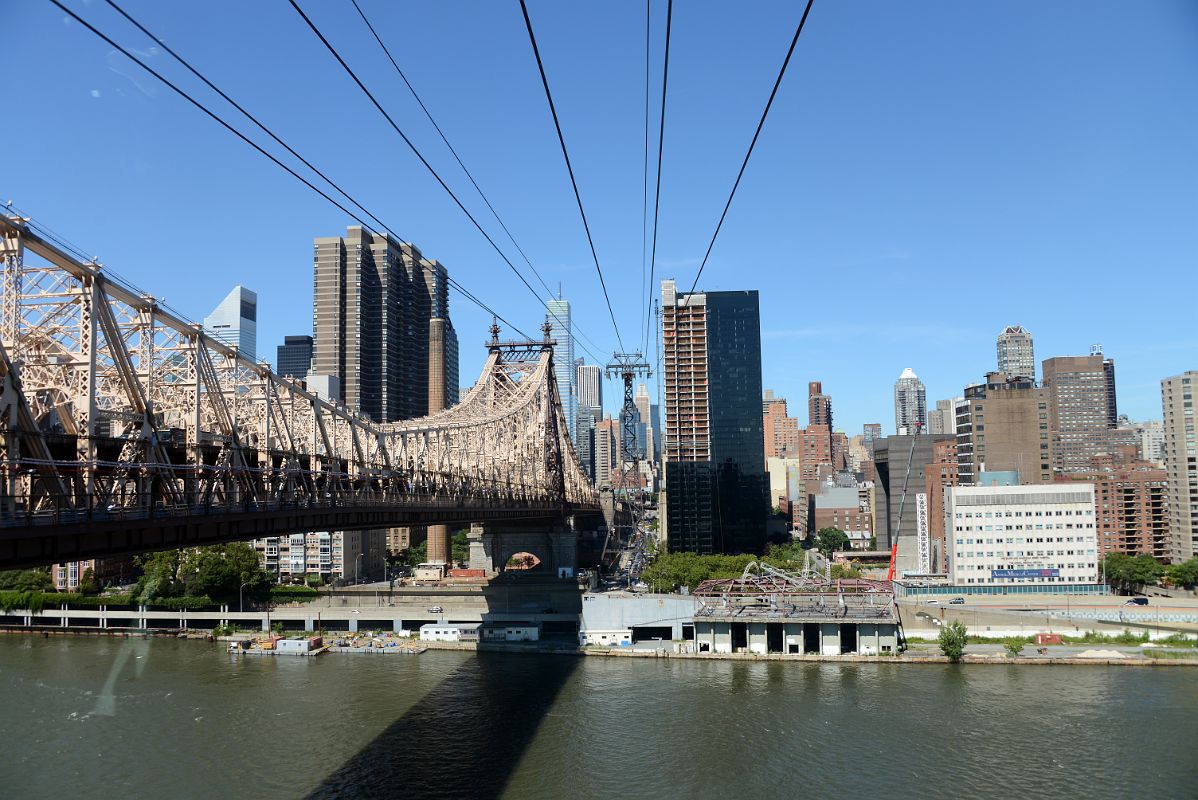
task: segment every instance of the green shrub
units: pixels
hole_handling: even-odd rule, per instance
[[[184,596],[180,597],[158,598],[150,601],[146,605],[152,608],[160,608],[174,611],[185,610],[198,610],[217,605],[209,596]]]
[[[1013,658],[1018,657],[1024,648],[1024,642],[1022,639],[1014,638],[1007,638],[1003,643],[1009,657]]]
[[[310,602],[319,597],[319,592],[314,588],[307,586],[273,586],[270,591],[270,599],[275,602]]]
[[[939,646],[943,654],[953,663],[959,662],[964,654],[965,647],[968,641],[968,632],[966,626],[958,620],[954,620],[940,629],[938,640]]]

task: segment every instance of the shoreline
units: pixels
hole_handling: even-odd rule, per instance
[[[847,664],[892,664],[921,665],[950,663],[948,658],[941,655],[898,656],[769,654],[747,653],[682,653],[665,650],[638,650],[627,648],[572,647],[549,644],[537,646],[498,643],[418,642],[426,650],[469,652],[487,652],[532,655],[561,655],[600,658],[674,659],[679,660]],[[1014,658],[1000,654],[966,654],[959,663],[966,665],[1066,666],[1198,667],[1198,652],[1193,658],[1110,657],[1092,658],[1069,656],[1019,656]],[[0,635],[53,637],[159,638],[195,640],[207,643],[235,641],[246,637],[230,636],[214,637],[207,633],[161,629],[114,629],[43,627],[7,627],[0,627]],[[321,655],[367,655],[384,648],[340,648],[332,647]]]

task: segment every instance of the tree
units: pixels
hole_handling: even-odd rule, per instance
[[[422,542],[408,548],[400,553],[400,558],[399,563],[404,566],[411,567],[415,567],[427,561],[427,541],[420,541]]]
[[[85,594],[97,594],[101,590],[93,568],[88,567],[84,572],[80,579],[78,586],[78,592]]]
[[[1103,558],[1103,568],[1107,582],[1121,593],[1128,594],[1140,590],[1143,586],[1157,583],[1165,572],[1164,566],[1150,556],[1145,555],[1133,556],[1126,553],[1110,552]]]
[[[468,530],[459,530],[451,537],[451,560],[455,562],[469,561],[469,551]]]
[[[1009,657],[1014,658],[1020,655],[1020,654],[1024,648],[1024,643],[1021,639],[1013,638],[1004,640],[1004,645]]]
[[[938,639],[940,650],[952,663],[958,663],[964,654],[968,638],[968,634],[966,626],[958,620],[954,620],[941,628]]]
[[[815,538],[815,547],[826,558],[830,558],[834,551],[843,551],[849,549],[849,538],[843,531],[834,527],[825,527],[818,531]]]
[[[36,568],[38,569],[0,571],[0,590],[13,591],[44,591],[52,588],[52,580],[49,570],[45,568]]]
[[[1171,583],[1176,586],[1189,588],[1198,583],[1198,556],[1183,562],[1168,566],[1165,570],[1166,575]]]
[[[170,550],[137,556],[134,562],[143,570],[134,593],[139,604],[145,604],[155,599],[180,596],[183,592],[183,586],[178,577],[182,551]]]
[[[229,544],[198,548],[184,552],[179,572],[187,595],[197,597],[208,596],[217,602],[230,603],[237,602],[244,597],[264,600],[269,594],[271,582],[270,577],[262,567],[256,550],[245,542],[234,542]]]

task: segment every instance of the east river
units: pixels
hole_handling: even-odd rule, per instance
[[[325,655],[317,658],[229,656],[221,646],[191,640],[0,637],[0,795],[7,797],[290,798],[294,797],[715,798],[831,797],[976,798],[1007,797],[1198,798],[1198,670],[1186,668],[1053,667],[758,663],[429,652],[418,656]]]

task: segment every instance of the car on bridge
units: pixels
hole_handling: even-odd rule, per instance
[[[953,597],[949,602],[949,604],[956,605],[961,604],[965,604],[965,599],[962,597]]]
[[[1124,605],[1145,606],[1149,605],[1149,601],[1147,597],[1132,597],[1125,602]]]
[[[427,613],[431,613],[436,614],[443,613],[444,611],[443,607],[439,606],[432,606],[427,609]]]

